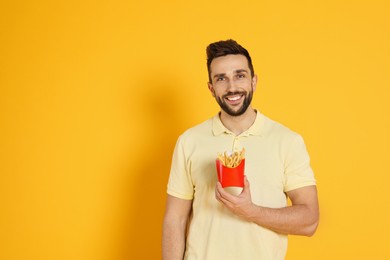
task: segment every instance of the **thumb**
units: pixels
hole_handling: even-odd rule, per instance
[[[248,180],[246,174],[244,177],[244,187],[242,192],[249,192],[250,190],[250,184]]]

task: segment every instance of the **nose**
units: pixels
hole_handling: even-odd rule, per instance
[[[228,81],[227,84],[227,89],[225,89],[229,92],[234,92],[238,90],[238,88],[236,82],[232,79]]]

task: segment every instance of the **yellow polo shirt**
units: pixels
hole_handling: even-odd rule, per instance
[[[258,112],[255,121],[248,130],[237,136],[226,128],[222,123],[218,115],[186,131],[179,137],[174,151],[167,191],[168,194],[182,199],[193,200],[192,214],[186,244],[185,259],[212,260],[219,260],[284,259],[287,248],[287,236],[279,234],[252,223],[246,221],[234,215],[215,199],[215,189],[217,178],[215,162],[217,153],[245,148],[245,174],[250,182],[252,199],[255,204],[262,206],[274,208],[286,207],[287,202],[285,192],[302,187],[316,184],[305,145],[301,136]]]

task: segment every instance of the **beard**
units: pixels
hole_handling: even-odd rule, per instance
[[[226,94],[222,96],[222,98],[216,96],[216,100],[222,110],[231,116],[239,116],[245,113],[251,103],[253,95],[253,90],[251,89],[252,90],[248,93],[243,91],[244,92],[229,92]],[[241,107],[237,110],[233,110],[225,101],[225,98],[230,95],[244,95],[244,100]]]

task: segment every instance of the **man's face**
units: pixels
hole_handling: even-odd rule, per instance
[[[231,116],[239,116],[245,113],[251,102],[253,94],[256,88],[257,77],[255,76],[252,78],[246,57],[242,55],[227,55],[213,59],[210,65],[210,74],[212,82],[208,83],[209,88],[222,110]]]

